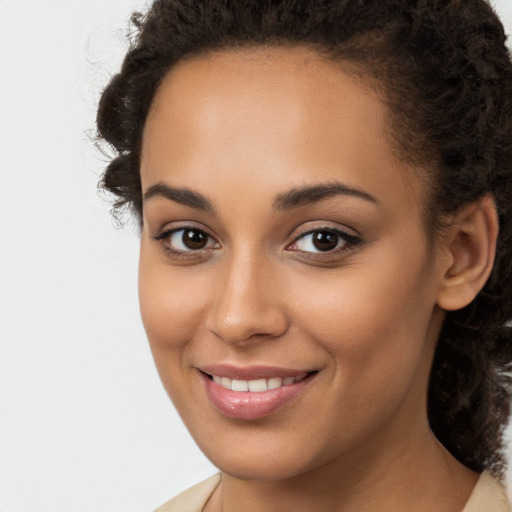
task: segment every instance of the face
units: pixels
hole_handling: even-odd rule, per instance
[[[335,64],[306,49],[260,49],[216,53],[182,62],[172,69],[159,88],[146,123],[141,154],[141,175],[144,197],[139,286],[142,317],[159,374],[168,393],[198,445],[221,471],[243,478],[285,479],[327,466],[368,458],[426,429],[426,394],[429,370],[442,316],[436,305],[439,272],[435,252],[429,249],[422,218],[422,185],[417,172],[398,159],[388,138],[387,111],[375,93]]]

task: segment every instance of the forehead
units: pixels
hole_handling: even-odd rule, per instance
[[[141,171],[143,188],[168,177],[195,186],[205,186],[204,178],[229,183],[234,179],[241,180],[245,175],[258,176],[268,181],[273,169],[279,169],[280,174],[296,184],[337,179],[336,168],[345,171],[344,181],[358,181],[353,185],[373,189],[398,181],[418,198],[420,194],[421,184],[417,174],[399,159],[390,140],[388,125],[389,110],[372,86],[348,71],[348,66],[326,59],[313,50],[303,47],[257,47],[214,52],[180,62],[170,70],[160,86],[151,106],[143,136]]]

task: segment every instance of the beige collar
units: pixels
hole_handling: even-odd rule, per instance
[[[512,512],[512,509],[507,499],[504,488],[500,482],[492,477],[489,472],[484,472],[480,477],[467,503],[461,512]],[[183,492],[154,511],[156,512],[201,512],[210,497],[221,481],[221,474],[217,474],[204,481],[199,483]]]
[[[502,484],[487,472],[483,472],[471,494],[467,503],[462,512],[509,512],[512,510],[506,496],[505,490]]]

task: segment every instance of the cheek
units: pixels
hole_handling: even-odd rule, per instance
[[[296,282],[297,290],[309,290],[293,316],[302,318],[302,330],[307,332],[310,338],[320,344],[343,371],[340,377],[355,382],[372,373],[373,378],[364,380],[378,385],[379,376],[395,382],[402,373],[405,379],[412,378],[413,368],[418,365],[428,341],[428,332],[435,301],[435,295],[423,254],[410,254],[409,263],[404,264],[404,254],[398,254],[385,248],[359,267],[353,266],[337,270],[335,274],[323,276],[318,274]]]
[[[192,339],[199,324],[204,309],[201,304],[201,300],[205,295],[205,289],[204,282],[194,279],[187,275],[187,271],[175,272],[172,267],[162,262],[160,257],[156,257],[142,243],[139,266],[139,299],[141,315],[146,333],[158,367],[160,357],[166,357],[182,351],[186,348],[187,342]]]
[[[370,435],[371,430],[393,418],[404,402],[408,403],[407,410],[413,414],[423,406],[431,361],[432,347],[427,334],[432,317],[432,309],[429,293],[418,294],[417,287],[424,290],[428,284],[422,272],[400,271],[399,266],[392,268],[388,265],[387,269],[373,272],[368,267],[355,278],[349,278],[348,274],[338,279],[315,280],[316,286],[306,282],[297,283],[298,287],[315,291],[306,295],[301,307],[302,329],[310,340],[327,353],[332,363],[331,386],[336,392],[326,396],[324,406],[317,409],[318,420],[326,431],[332,432],[333,444],[345,447],[353,443],[354,439]],[[345,425],[343,436],[339,432],[339,424]]]

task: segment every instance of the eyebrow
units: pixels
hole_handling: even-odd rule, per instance
[[[207,197],[200,193],[191,191],[190,189],[184,188],[177,188],[169,186],[163,183],[157,183],[147,189],[143,196],[143,200],[148,200],[154,197],[162,197],[189,207],[205,211],[214,213],[215,210],[211,201]]]
[[[320,184],[296,188],[289,191],[283,194],[278,195],[274,203],[274,209],[279,210],[288,210],[327,199],[334,196],[342,195],[355,197],[371,203],[378,204],[378,200],[363,190],[355,187],[348,186],[338,182],[330,182],[325,184]]]
[[[292,209],[321,201],[334,196],[342,195],[355,197],[378,205],[378,201],[372,196],[363,190],[355,187],[348,186],[338,182],[331,182],[323,184],[319,184],[295,188],[285,193],[277,195],[273,205],[273,209],[283,211]],[[187,188],[176,188],[160,182],[148,188],[144,194],[142,199],[146,201],[154,197],[162,197],[189,207],[211,213],[215,213],[215,209],[212,202],[205,196],[199,192],[195,192]]]

